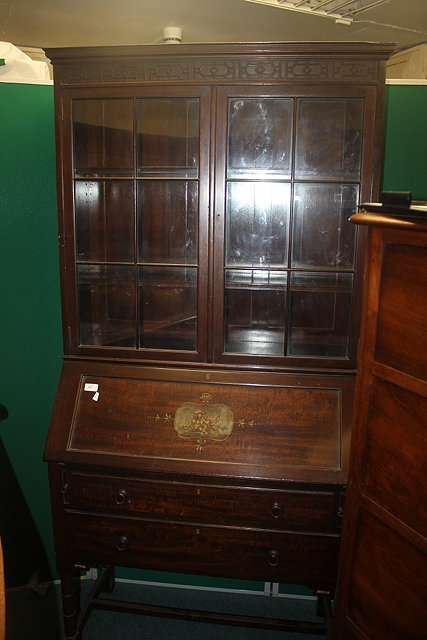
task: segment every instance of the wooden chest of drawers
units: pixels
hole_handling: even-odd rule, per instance
[[[71,576],[76,569],[110,565],[272,582],[304,584],[315,590],[332,591],[336,578],[345,471],[350,425],[350,411],[353,380],[342,376],[321,376],[148,368],[111,364],[65,362],[60,382],[61,393],[55,406],[45,456],[49,463],[58,568],[62,576],[66,605],[74,612]],[[132,411],[127,410],[132,398]]]
[[[281,490],[182,482],[140,480],[130,477],[115,477],[83,473],[56,467],[52,472],[53,483],[57,472],[61,477],[64,506],[64,524],[68,540],[68,552],[77,564],[88,566],[103,564],[123,566],[142,566],[153,569],[279,582],[296,582],[324,588],[332,586],[335,578],[339,538],[339,519],[341,492],[332,486],[306,489],[287,488]]]

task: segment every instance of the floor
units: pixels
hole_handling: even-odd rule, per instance
[[[113,612],[93,609],[86,624],[83,636],[84,640],[135,640],[153,638],[157,640],[183,639],[188,640],[269,640],[325,640],[325,636],[239,627]],[[252,615],[319,622],[316,611],[316,601],[310,598],[290,597],[269,597],[264,595],[182,588],[151,586],[117,581],[113,598],[179,607]],[[6,594],[6,640],[59,640],[61,636],[61,627],[58,585],[51,584],[45,593],[25,588],[8,590]],[[91,580],[83,580],[82,585],[83,594],[88,592],[92,584]]]

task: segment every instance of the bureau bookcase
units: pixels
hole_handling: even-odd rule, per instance
[[[54,65],[57,141],[59,228],[64,340],[64,361],[45,452],[49,466],[57,562],[62,581],[66,639],[79,637],[82,625],[73,575],[82,568],[119,566],[306,585],[317,592],[332,593],[336,579],[342,507],[346,476],[357,353],[363,234],[348,220],[360,201],[370,201],[377,195],[383,104],[384,67],[391,45],[346,43],[262,43],[258,44],[102,47],[46,50]]]

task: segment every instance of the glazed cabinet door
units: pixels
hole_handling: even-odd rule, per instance
[[[64,258],[68,265],[75,263],[75,270],[67,268],[64,290],[66,317],[78,319],[75,327],[71,322],[65,335],[69,352],[100,356],[113,351],[119,356],[196,361],[206,359],[208,174],[210,117],[208,88],[145,88],[112,90],[73,90],[63,97],[64,139],[64,167],[65,202],[72,203],[72,211],[66,210],[63,223]]]
[[[368,197],[372,187],[369,175],[372,158],[372,131],[363,131],[374,104],[374,94],[368,89],[358,88],[310,90],[306,87],[283,88],[273,87],[226,87],[218,90],[217,195],[215,211],[215,360],[225,362],[246,362],[308,367],[354,367],[356,327],[355,303],[359,284],[356,277],[359,252],[357,232],[348,220],[361,198]]]
[[[375,88],[363,87],[245,86],[100,88],[63,90],[62,157],[64,217],[62,221],[63,295],[66,353],[99,357],[135,358],[153,362],[211,362],[244,366],[272,366],[307,369],[353,369],[355,365],[360,287],[358,266],[362,257],[356,228],[348,222],[361,200],[371,200],[374,135]]]

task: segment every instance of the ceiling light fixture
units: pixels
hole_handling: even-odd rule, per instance
[[[385,3],[390,0],[245,0],[248,2],[256,3],[275,7],[302,13],[334,19],[336,23],[340,24],[351,25],[353,21],[354,16],[366,10]]]

